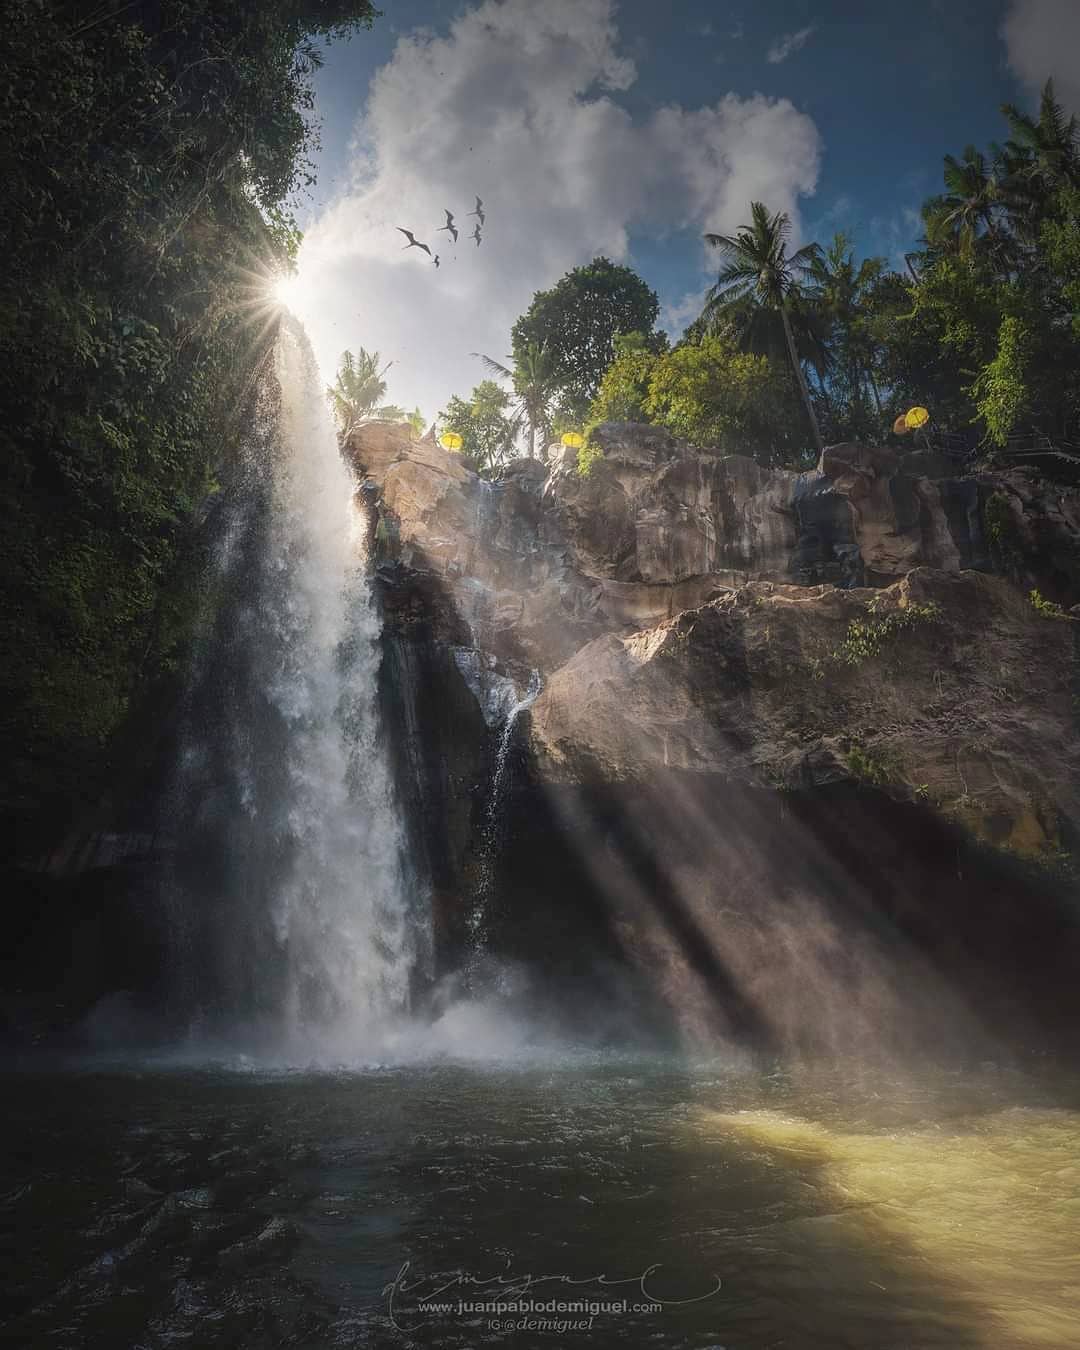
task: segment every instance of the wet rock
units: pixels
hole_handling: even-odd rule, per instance
[[[1055,852],[1064,826],[1080,822],[1080,759],[1074,701],[1074,621],[1043,618],[1007,581],[978,574],[919,569],[883,592],[754,584],[630,637],[605,636],[590,644],[551,677],[531,713],[532,741],[541,777],[583,782],[645,779],[658,770],[678,769],[761,785],[818,786],[845,779],[930,803],[988,841],[1026,855]]]
[[[409,424],[377,420],[364,423],[350,434],[344,445],[344,453],[360,479],[370,477],[381,483],[390,464],[410,452],[415,443],[413,430]]]

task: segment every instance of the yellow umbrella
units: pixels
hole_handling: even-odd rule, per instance
[[[911,429],[917,429],[923,427],[929,420],[929,412],[925,407],[919,406],[914,406],[905,415],[904,419],[907,426]]]
[[[561,438],[562,445],[571,448],[580,449],[584,444],[584,437],[578,432],[571,431],[563,434]]]
[[[460,451],[463,444],[463,439],[461,435],[453,431],[445,431],[439,440],[442,446],[449,451]]]

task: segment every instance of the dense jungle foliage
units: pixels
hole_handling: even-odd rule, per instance
[[[13,0],[0,27],[0,136],[4,183],[0,212],[5,265],[0,283],[0,378],[5,574],[2,645],[7,658],[1,746],[8,769],[2,805],[5,822],[22,832],[22,852],[32,848],[30,823],[51,815],[50,836],[102,792],[118,730],[131,722],[133,692],[168,677],[189,624],[201,551],[200,525],[232,465],[255,378],[271,344],[274,318],[266,299],[267,278],[288,265],[299,238],[285,204],[309,178],[313,137],[311,75],[319,60],[319,43],[372,21],[369,0],[265,0],[247,6],[210,0],[61,3],[57,0]]]
[[[672,348],[656,329],[656,296],[633,272],[601,258],[570,273],[549,291],[540,292],[513,328],[514,365],[504,370],[519,400],[528,395],[528,437],[615,420],[651,421],[698,445],[752,455],[764,464],[806,468],[814,462],[821,444],[854,439],[885,442],[898,415],[917,404],[931,410],[930,440],[973,455],[1026,454],[1048,473],[1080,462],[1080,287],[1080,133],[1047,84],[1036,116],[1009,105],[1002,109],[1008,139],[985,154],[972,146],[944,159],[944,191],[924,204],[922,242],[897,271],[883,258],[859,259],[845,235],[791,249],[789,219],[758,202],[748,204],[747,223],[732,236],[705,235],[720,257],[720,272],[699,316]],[[521,422],[508,402],[493,423],[491,393],[477,403],[476,392],[442,412],[440,426],[463,426],[468,451],[474,409],[486,409],[483,471],[491,473],[516,453]],[[601,305],[589,304],[589,287],[600,281],[608,293]],[[596,462],[596,451],[587,445],[580,456],[583,469]]]

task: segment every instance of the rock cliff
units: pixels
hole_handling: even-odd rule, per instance
[[[1080,934],[1066,902],[1080,812],[1078,622],[1066,610],[1080,599],[1080,494],[1026,471],[964,473],[934,453],[852,445],[830,446],[810,473],[763,469],[751,459],[690,448],[658,428],[610,423],[596,433],[604,458],[583,478],[573,452],[554,445],[545,462],[516,460],[496,484],[480,480],[460,458],[400,428],[370,424],[347,445],[372,514],[373,548],[386,615],[387,695],[396,702],[400,781],[433,882],[438,960],[446,970],[460,963],[479,907],[493,950],[542,971],[545,988],[565,1008],[590,1005],[601,986],[622,1027],[657,1009],[693,1039],[728,1035],[782,1046],[841,1050],[879,1037],[882,1024],[925,1045],[945,1009],[959,1040],[988,1025],[1015,1030],[1073,997]],[[534,675],[542,692],[508,730],[508,717]],[[1010,964],[1018,959],[1039,971],[1036,988]]]
[[[962,820],[981,837],[1029,852],[1057,850],[1077,815],[1075,620],[1036,610],[1026,592],[1036,587],[1053,606],[1080,600],[1080,493],[1043,483],[1030,471],[962,476],[930,452],[843,445],[828,448],[812,472],[764,470],[752,460],[691,449],[658,428],[608,423],[597,432],[604,455],[587,478],[577,474],[575,452],[553,446],[548,462],[516,460],[498,483],[483,482],[456,456],[395,426],[371,424],[351,438],[349,456],[378,502],[377,557],[393,633],[446,644],[484,722],[497,724],[534,668],[545,684],[530,721],[536,771],[545,779],[619,781],[669,766],[788,788],[846,779],[914,797]]]

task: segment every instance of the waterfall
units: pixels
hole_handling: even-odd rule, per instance
[[[487,925],[494,882],[494,877],[500,841],[500,829],[509,763],[509,757],[518,718],[534,704],[541,691],[541,678],[538,670],[532,670],[526,694],[512,705],[500,732],[480,842],[478,874],[475,898],[468,919],[468,941],[473,956],[483,953],[487,944]]]
[[[185,1013],[196,1027],[247,1024],[286,1042],[338,1033],[370,1039],[407,1009],[412,971],[424,938],[381,722],[378,694],[380,623],[364,553],[367,530],[353,477],[341,456],[307,340],[299,328],[283,323],[270,388],[248,458],[247,486],[217,549],[213,584],[223,597],[190,696],[169,808],[176,846],[169,902],[176,939],[173,960],[188,968],[178,986]]]

